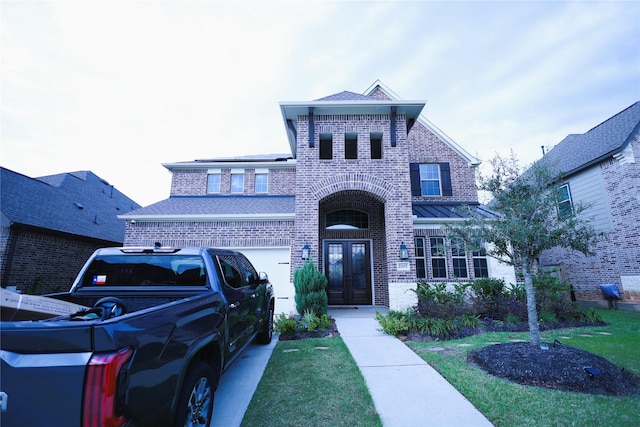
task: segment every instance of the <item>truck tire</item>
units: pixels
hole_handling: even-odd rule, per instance
[[[210,366],[200,361],[196,361],[190,368],[184,382],[178,403],[177,412],[174,427],[208,427],[211,423],[214,401],[214,372]]]
[[[256,342],[259,344],[263,344],[265,345],[270,343],[272,339],[273,332],[274,318],[274,309],[272,304],[270,304],[268,313],[262,328],[256,336]]]

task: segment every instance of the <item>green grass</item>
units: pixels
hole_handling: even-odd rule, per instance
[[[301,340],[279,342],[275,348],[243,419],[242,426],[252,427],[261,426],[378,426],[382,425],[362,375],[342,339],[338,336],[329,338],[315,339],[310,338]]]
[[[518,339],[528,341],[528,332],[522,333],[489,333],[458,340],[425,343],[409,342],[409,346],[460,391],[497,427],[508,426],[637,426],[640,412],[640,397],[612,397],[559,391],[521,385],[494,377],[466,363],[467,353],[490,344]],[[565,344],[597,354],[640,377],[640,313],[632,312],[597,310],[609,326],[564,329],[542,332],[542,341],[552,342],[556,339]],[[433,351],[433,347],[444,347],[445,351]]]

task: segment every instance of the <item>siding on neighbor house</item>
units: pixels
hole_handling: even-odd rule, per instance
[[[570,190],[572,200],[574,204],[579,203],[587,207],[583,213],[582,217],[590,220],[593,227],[599,232],[608,232],[613,231],[613,224],[611,211],[602,173],[602,167],[597,166],[579,173],[567,180]]]
[[[631,301],[640,301],[640,221],[637,216],[640,210],[640,134],[636,134],[630,143],[631,148],[625,156],[619,156],[608,159],[592,167],[601,170],[605,193],[603,200],[609,204],[613,228],[605,233],[597,245],[593,249],[595,256],[587,256],[571,251],[558,248],[544,252],[540,259],[542,265],[551,265],[564,264],[567,282],[573,286],[577,299],[594,300],[602,300],[599,284],[617,284],[622,298]]]

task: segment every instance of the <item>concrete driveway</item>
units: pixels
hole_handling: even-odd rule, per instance
[[[228,370],[223,374],[215,395],[214,410],[210,427],[235,427],[240,426],[243,417],[255,391],[275,346],[278,341],[278,335],[274,334],[272,342],[267,345],[250,344]]]

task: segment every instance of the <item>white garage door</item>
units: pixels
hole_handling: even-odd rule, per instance
[[[288,314],[295,311],[294,288],[290,278],[290,248],[238,248],[236,249],[244,254],[251,262],[258,271],[263,271],[267,273],[274,288],[275,298],[275,311],[276,315],[280,313]]]

